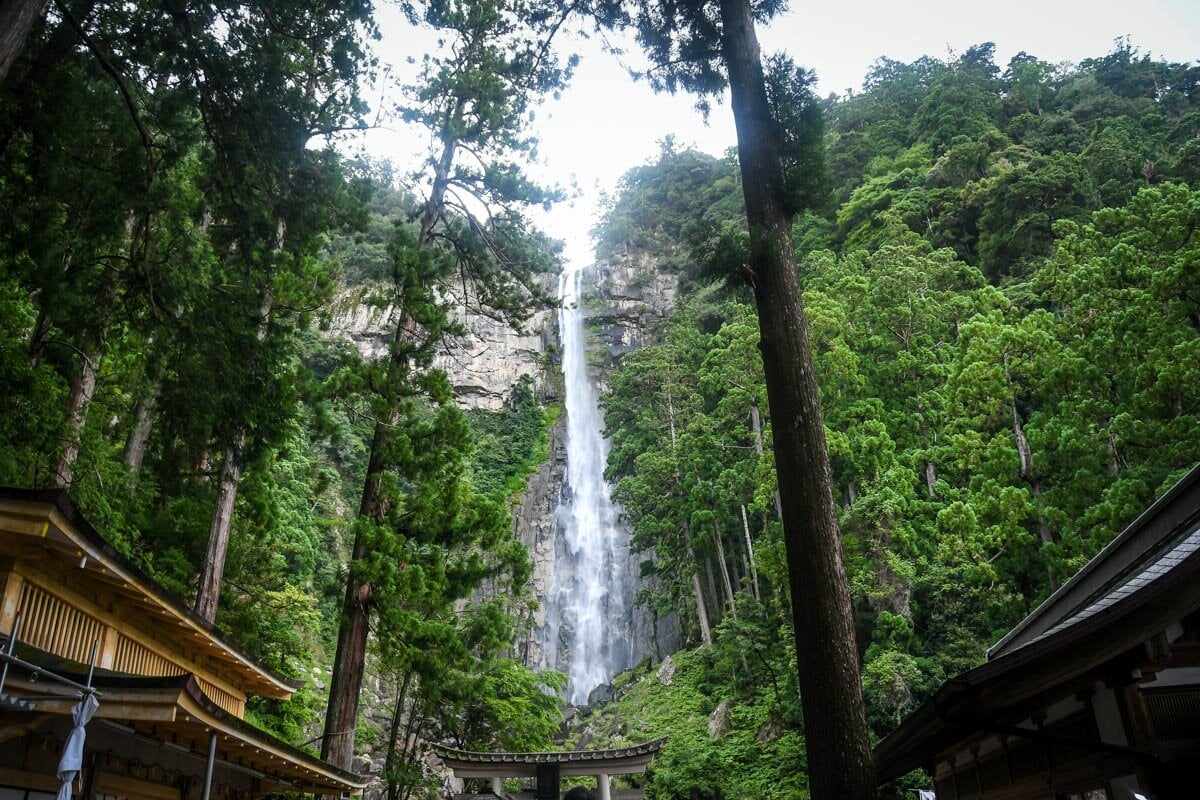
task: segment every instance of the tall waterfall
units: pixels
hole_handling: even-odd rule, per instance
[[[626,597],[627,576],[631,573],[628,530],[623,527],[603,474],[608,451],[596,389],[588,375],[584,315],[580,305],[582,269],[571,266],[560,279],[560,326],[567,420],[566,457],[566,482],[558,511],[554,579],[547,605],[547,643],[551,649],[549,663],[562,669],[565,664],[569,678],[567,700],[575,705],[587,704],[590,692],[630,665],[634,654],[632,613],[633,597]]]

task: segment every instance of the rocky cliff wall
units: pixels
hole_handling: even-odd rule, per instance
[[[518,329],[499,320],[458,307],[450,318],[467,330],[466,336],[452,338],[435,357],[434,366],[445,371],[450,379],[461,407],[495,410],[501,408],[512,387],[521,376],[529,375],[539,389],[545,384],[546,353],[554,349],[555,309],[543,309],[534,314]],[[361,301],[370,289],[358,288],[344,291],[336,304],[337,310],[328,321],[327,336],[341,338],[353,344],[363,358],[371,360],[385,356],[399,319],[396,307],[390,305],[382,308]],[[543,289],[553,293],[555,276],[545,276]]]
[[[607,385],[607,371],[626,353],[653,342],[661,326],[674,308],[678,292],[678,276],[660,269],[654,259],[644,254],[635,253],[613,261],[594,264],[584,275],[584,300],[585,314],[592,331],[596,350],[602,348],[607,351],[608,359],[592,359],[595,375],[602,389]]]

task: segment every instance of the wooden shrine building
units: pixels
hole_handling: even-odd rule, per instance
[[[1200,469],[1196,467],[1029,616],[990,649],[986,663],[947,682],[874,749],[880,782],[894,779],[922,767],[932,776],[938,800],[1175,800],[1200,797]]]
[[[457,779],[480,778],[491,780],[492,794],[506,798],[501,786],[503,779],[510,778],[533,779],[536,789],[532,792],[523,792],[513,796],[518,800],[559,800],[560,778],[572,776],[596,776],[598,800],[641,800],[641,789],[612,791],[609,780],[613,775],[641,774],[661,749],[667,739],[658,739],[629,747],[603,750],[524,753],[478,752],[460,750],[441,745],[434,745],[434,752],[445,767],[449,768]]]
[[[0,489],[0,641],[7,647],[17,627],[14,655],[7,657],[0,704],[0,800],[49,800],[60,786],[54,772],[71,724],[70,710],[79,700],[84,680],[100,704],[87,726],[84,756],[74,796],[82,800],[199,800],[207,792],[218,800],[248,800],[282,792],[345,796],[360,793],[366,782],[260,730],[243,719],[248,696],[288,699],[299,686],[264,667],[115,551],[78,513],[63,492]]]

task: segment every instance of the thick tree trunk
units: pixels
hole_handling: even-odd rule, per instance
[[[754,440],[756,454],[761,458],[764,453],[764,442],[761,413],[757,405],[752,405],[750,409],[750,416]],[[777,518],[782,519],[783,515],[780,493],[778,487],[773,494],[773,500]]]
[[[698,623],[700,627],[702,643],[709,646],[712,642],[711,630],[707,614],[699,573],[698,571],[693,571],[692,576],[692,587],[697,611]]]
[[[721,595],[719,594],[713,570],[711,558],[705,557],[704,563],[708,592],[708,599],[712,613],[710,619],[715,618],[719,624],[722,615],[721,610],[723,605],[721,601]]]
[[[368,555],[367,542],[360,529],[354,541],[331,682],[321,753],[323,759],[343,769],[349,769],[353,760],[359,697],[364,673],[369,630],[368,617],[371,587],[355,573],[355,566],[362,563]],[[380,420],[375,427],[367,473],[360,505],[359,516],[381,525],[386,514],[386,506],[379,492],[381,478],[385,468],[382,457],[389,426]]]
[[[1021,418],[1013,401],[1010,405],[1013,420],[1013,429],[1019,456],[1019,471],[1022,478],[1028,483],[1036,504],[1040,538],[1045,543],[1053,543],[1055,538],[1042,512],[1042,507],[1040,478],[1034,473],[1031,447],[1025,434]],[[1054,573],[1053,565],[1049,565],[1047,569],[1048,581],[1051,591],[1057,590],[1059,583]]]
[[[699,571],[699,562],[692,544],[690,528],[685,521],[683,528],[683,534],[687,544],[687,548],[692,567],[691,574],[691,583],[696,606],[697,618],[701,633],[702,643],[706,645],[711,644],[712,640],[710,623]]]
[[[214,621],[219,601],[219,596],[242,467],[241,455],[247,439],[243,432],[235,444],[226,451],[219,476],[215,509],[211,519],[205,559],[202,566],[194,609],[198,615],[210,622]]]
[[[95,390],[100,357],[98,352],[81,353],[80,369],[73,382],[68,396],[66,442],[55,468],[56,485],[60,488],[67,489],[72,485],[74,474],[74,466],[80,451],[82,432],[85,425],[88,411]]]
[[[721,0],[723,52],[728,70],[751,243],[751,271],[760,324],[762,350],[782,506],[811,792],[813,800],[866,800],[876,795],[874,770],[859,677],[858,658],[848,584],[842,558],[828,455],[802,300],[791,243],[791,215],[785,203],[782,165],[774,132],[749,0]]]
[[[29,363],[32,368],[38,367],[44,354],[53,322],[45,308],[41,306],[30,340],[28,351]]]
[[[161,388],[161,378],[157,378],[149,390],[138,401],[135,406],[134,423],[126,444],[123,459],[125,466],[133,473],[140,473],[153,424],[154,413]]]
[[[0,0],[0,83],[4,82],[13,63],[17,59],[34,24],[41,16],[48,4],[48,0]]]
[[[81,364],[68,397],[66,441],[55,468],[55,480],[58,487],[65,489],[71,486],[74,476],[74,466],[80,452],[81,440],[91,402],[96,386],[98,373],[107,335],[106,323],[103,319],[116,297],[116,277],[112,270],[104,270],[96,301],[96,307],[100,310],[102,318],[94,339],[94,350],[80,350]],[[47,332],[49,327],[47,318]]]
[[[420,746],[414,746],[417,730],[417,721],[426,715],[425,708],[427,703],[415,701],[409,711],[407,724],[405,730],[403,751],[404,755],[404,762],[411,776],[421,751]],[[404,790],[399,800],[410,800],[417,783],[410,779],[403,784]]]
[[[387,796],[388,800],[400,800],[400,784],[395,778],[397,762],[397,754],[401,725],[404,716],[403,711],[408,689],[414,674],[411,670],[406,672],[403,680],[398,690],[390,726],[388,744],[385,759],[385,779]]]
[[[1021,418],[1016,408],[1015,402],[1011,402],[1010,407],[1013,418],[1013,430],[1019,456],[1019,471],[1022,478],[1028,478],[1032,470],[1032,454],[1030,446],[1024,432]]]
[[[736,620],[735,598],[730,573],[725,554],[719,527],[714,518],[713,523],[713,542],[718,558],[718,565],[721,573],[726,602],[732,615]]]

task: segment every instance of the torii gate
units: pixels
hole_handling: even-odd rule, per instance
[[[495,795],[502,796],[501,781],[505,778],[537,778],[536,793],[522,793],[519,798],[533,800],[559,800],[560,777],[596,775],[599,800],[612,800],[610,776],[643,773],[667,740],[662,738],[629,747],[603,750],[523,753],[477,752],[460,750],[443,745],[434,745],[433,749],[445,766],[452,770],[456,778],[489,778]]]

